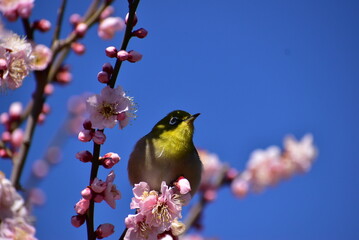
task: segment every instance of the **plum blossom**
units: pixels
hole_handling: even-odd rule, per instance
[[[21,239],[36,240],[35,236],[35,229],[30,223],[30,216],[28,211],[25,207],[25,203],[22,197],[17,192],[9,180],[5,178],[4,174],[0,171],[0,239],[8,240],[17,239]]]
[[[33,49],[32,56],[33,56],[31,64],[32,69],[35,70],[39,70],[37,71],[43,70],[47,67],[52,58],[52,51],[46,46],[42,44],[37,44]]]
[[[231,184],[231,189],[235,196],[240,197],[240,198],[246,196],[251,189],[258,191],[262,190],[296,174],[308,171],[310,168],[317,154],[317,150],[313,144],[313,139],[312,135],[308,134],[298,141],[294,137],[289,136],[284,139],[284,149],[282,150],[276,146],[271,146],[264,150],[260,149],[253,151],[247,164],[247,168],[240,174],[235,177]]]
[[[168,187],[165,182],[162,182],[161,187],[161,193],[150,189],[149,185],[145,181],[134,185],[133,191],[134,195],[130,204],[131,209],[137,209],[138,214],[134,215],[130,215],[126,218],[125,222],[128,229],[125,239],[157,239],[152,237],[170,230],[172,234],[182,234],[185,228],[184,224],[178,221],[181,217],[182,206],[187,203],[188,197],[190,197],[190,193],[188,191],[186,194],[182,195],[177,187]]]
[[[119,17],[107,17],[100,22],[98,29],[98,36],[103,39],[105,40],[112,39],[117,31],[123,30],[125,27],[125,23],[123,19]]]
[[[87,108],[90,114],[89,118],[92,124],[92,128],[102,129],[107,128],[113,128],[118,122],[121,129],[126,126],[131,116],[135,110],[134,105],[132,98],[128,97],[120,86],[116,88],[112,89],[111,87],[107,86],[103,88],[100,95],[94,95],[89,97],[87,101]]]
[[[6,30],[0,28],[0,58],[1,62],[0,75],[0,87],[5,88],[14,89],[19,88],[22,84],[23,79],[28,75],[31,69],[32,55],[31,56],[32,49],[31,44],[26,41],[25,38],[22,38],[16,34]]]

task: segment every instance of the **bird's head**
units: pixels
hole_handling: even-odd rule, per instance
[[[194,129],[193,121],[201,114],[197,113],[192,115],[185,111],[179,110],[175,110],[170,113],[158,122],[153,128],[151,133],[158,136],[164,136],[174,138],[180,138],[184,140],[192,140]]]

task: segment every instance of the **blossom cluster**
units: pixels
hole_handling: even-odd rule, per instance
[[[0,239],[5,240],[21,239],[32,240],[36,240],[35,236],[35,228],[31,224],[31,217],[28,211],[25,206],[25,203],[21,195],[17,192],[8,179],[6,179],[4,174],[0,171]]]
[[[15,21],[19,17],[23,18],[27,18],[31,15],[32,9],[34,5],[34,0],[12,0],[10,1],[1,1],[0,4],[0,12],[4,14],[5,17],[10,21]]]
[[[103,181],[97,178],[94,179],[90,186],[87,187],[81,191],[82,198],[76,203],[75,208],[77,215],[73,216],[71,220],[72,224],[76,227],[80,227],[85,221],[85,216],[90,206],[90,201],[92,200],[97,203],[104,201],[112,208],[115,209],[116,207],[116,200],[119,200],[121,198],[121,194],[114,183],[115,175],[113,170],[108,175],[105,181]]]
[[[132,199],[130,206],[131,209],[137,209],[137,214],[131,214],[125,219],[125,223],[128,230],[127,231],[124,239],[129,240],[156,239],[161,234],[165,232],[172,236],[177,236],[181,234],[185,231],[185,225],[178,220],[182,217],[181,215],[182,207],[190,201],[191,197],[190,192],[191,188],[188,179],[180,178],[177,182],[174,187],[168,187],[165,182],[162,182],[160,193],[150,189],[149,185],[145,182],[141,182],[135,185],[133,189],[134,196]]]

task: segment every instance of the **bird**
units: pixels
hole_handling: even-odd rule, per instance
[[[193,197],[200,184],[202,169],[202,164],[195,146],[193,142],[194,126],[194,121],[201,114],[199,113],[192,115],[185,111],[181,110],[176,110],[171,112],[158,122],[155,125],[149,133],[141,138],[135,145],[133,150],[130,155],[127,168],[129,180],[132,186],[141,182],[147,182],[152,190],[160,191],[162,181],[165,181],[167,185],[171,185],[180,177],[186,178],[190,183],[191,189],[190,193]]]

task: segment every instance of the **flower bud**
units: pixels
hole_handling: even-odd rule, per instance
[[[124,61],[127,60],[129,55],[128,52],[125,51],[125,50],[121,50],[117,52],[117,57],[120,61]]]
[[[10,105],[9,110],[9,115],[12,120],[16,120],[19,119],[23,110],[22,103],[20,102],[14,102]]]
[[[82,142],[88,142],[92,140],[93,135],[91,130],[87,130],[85,129],[81,131],[80,131],[78,135],[78,139]]]
[[[77,228],[83,225],[85,221],[86,218],[85,215],[75,215],[71,217],[71,224],[75,227]]]
[[[86,162],[84,163],[92,161],[93,156],[91,152],[87,151],[81,151],[77,153],[76,153],[75,157],[81,161],[82,162]]]
[[[136,13],[135,12],[134,17],[132,24],[132,28],[133,27],[137,24],[138,20]],[[127,26],[129,18],[129,13],[127,13],[125,19],[125,23]]]
[[[85,120],[83,123],[83,128],[87,130],[92,130],[92,124],[90,120]]]
[[[114,232],[114,225],[107,223],[105,224],[103,224],[99,225],[95,232],[97,238],[100,239],[107,237],[113,234]]]
[[[86,50],[86,48],[84,44],[77,42],[73,42],[71,45],[72,50],[77,54],[80,55],[84,54]]]
[[[71,15],[69,20],[71,24],[76,25],[77,25],[82,21],[82,17],[78,14],[76,13]]]
[[[76,213],[81,214],[79,215],[84,215],[87,211],[89,207],[90,203],[90,201],[83,198],[78,202],[76,203],[75,208]]]
[[[191,189],[190,182],[185,178],[184,177],[180,177],[176,183],[175,185],[176,185],[179,190],[181,194],[186,194],[191,191]]]
[[[104,71],[100,71],[97,76],[98,81],[102,83],[108,83],[110,79],[109,76],[109,74],[108,73]]]
[[[46,84],[46,85],[44,89],[44,93],[47,97],[48,96],[52,95],[54,91],[54,87],[53,84],[50,83]]]
[[[127,59],[128,61],[133,63],[137,62],[141,60],[143,56],[140,53],[133,50],[132,50],[128,52],[129,56],[128,54],[128,59]]]
[[[2,71],[7,70],[8,66],[8,63],[6,59],[2,58],[0,58],[0,71]]]
[[[20,147],[23,141],[24,137],[24,133],[22,129],[18,128],[14,130],[11,135],[11,144],[15,147]]]
[[[34,28],[42,32],[46,32],[50,30],[51,26],[51,22],[45,19],[40,19],[42,20],[35,21],[33,27],[34,25]]]
[[[81,194],[84,199],[89,200],[92,198],[92,192],[90,188],[88,187],[87,187],[81,191]]]
[[[109,58],[113,58],[116,57],[117,53],[117,49],[113,46],[110,46],[105,49],[106,56],[111,57]]]
[[[100,20],[102,20],[106,18],[111,16],[114,12],[114,10],[113,6],[109,5],[111,6],[106,7],[102,12],[100,16]]]
[[[102,70],[108,73],[108,74],[112,74],[113,70],[113,68],[111,64],[110,63],[106,63],[102,66]]]
[[[148,33],[148,31],[146,29],[142,28],[139,29],[132,32],[132,35],[136,37],[141,38],[141,39],[146,37]]]
[[[76,25],[75,29],[75,33],[76,33],[78,37],[83,38],[86,33],[88,28],[87,24],[83,23],[80,23]]]

